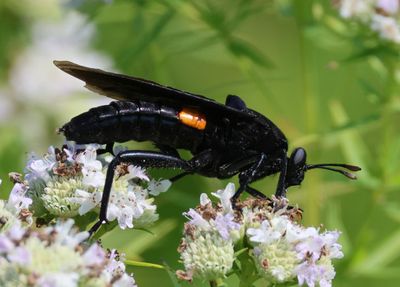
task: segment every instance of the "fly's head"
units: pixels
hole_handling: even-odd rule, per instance
[[[306,160],[307,155],[304,148],[299,147],[294,150],[291,155],[288,159],[287,172],[285,186],[286,188],[291,186],[300,185],[304,178],[305,171],[316,168],[328,170],[339,173],[351,179],[357,179],[356,175],[345,170],[354,171],[358,171],[362,169],[357,166],[345,164],[328,163],[324,164],[313,164],[307,165]],[[335,167],[343,168],[344,169],[339,169]]]
[[[296,148],[292,153],[288,160],[286,179],[286,188],[291,186],[300,185],[304,178],[305,171],[307,170],[306,159],[307,155],[305,150],[304,149],[300,147],[301,148]]]

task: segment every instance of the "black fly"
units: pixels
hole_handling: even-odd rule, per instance
[[[342,164],[306,164],[306,151],[299,146],[287,157],[288,146],[287,139],[280,129],[270,120],[261,114],[249,108],[239,96],[228,95],[224,105],[202,96],[182,91],[146,80],[81,66],[67,61],[54,61],[55,65],[62,70],[86,82],[86,87],[92,91],[118,100],[106,105],[94,108],[73,118],[60,129],[67,139],[80,144],[97,143],[106,145],[104,152],[112,152],[113,143],[131,140],[140,141],[152,141],[160,151],[125,151],[117,154],[110,164],[107,172],[101,205],[99,220],[91,229],[91,233],[95,232],[106,219],[107,207],[115,169],[120,163],[129,163],[152,168],[180,168],[183,172],[170,180],[174,181],[186,175],[195,173],[209,177],[228,178],[238,174],[240,185],[232,199],[234,203],[244,190],[254,196],[264,198],[264,194],[249,186],[252,182],[276,173],[280,173],[275,195],[279,197],[285,196],[287,187],[298,185],[302,182],[306,171],[315,168],[325,169],[340,173],[351,179],[356,179],[355,175],[336,167],[354,171],[361,170],[357,166]],[[192,159],[186,161],[180,157],[177,149],[188,149],[193,155]]]

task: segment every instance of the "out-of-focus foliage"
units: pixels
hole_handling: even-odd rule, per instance
[[[308,162],[347,162],[362,166],[358,182],[351,182],[336,174],[311,170],[300,188],[292,188],[288,193],[291,203],[297,203],[304,211],[305,224],[323,224],[330,229],[341,229],[345,257],[336,266],[335,286],[398,286],[400,265],[400,127],[400,87],[399,66],[400,46],[385,40],[358,21],[342,18],[330,1],[304,0],[259,0],[209,1],[157,0],[153,1],[133,0],[96,1],[72,0],[49,1],[3,0],[0,5],[0,176],[3,180],[1,198],[12,186],[5,180],[8,172],[21,170],[28,151],[43,153],[49,144],[61,144],[64,140],[54,133],[55,129],[75,115],[108,100],[83,91],[82,84],[52,66],[52,59],[65,59],[88,65],[116,70],[208,96],[222,102],[227,94],[241,95],[250,107],[265,114],[283,130],[289,139],[290,147],[303,146],[308,150]],[[197,204],[198,194],[222,188],[226,182],[192,175],[174,184],[169,191],[158,198],[160,220],[151,230],[152,234],[137,230],[114,231],[103,237],[103,244],[125,252],[128,259],[167,264],[174,270],[180,268],[177,249],[183,224],[182,212]],[[163,270],[135,267],[133,271],[139,286],[182,286],[169,279],[168,273]],[[268,178],[253,185],[267,194],[273,194],[277,178]],[[171,177],[174,171],[154,171],[155,176]],[[132,148],[154,148],[149,144],[129,143]],[[193,286],[208,286],[199,281]]]

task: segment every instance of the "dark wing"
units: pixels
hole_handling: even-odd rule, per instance
[[[54,64],[63,71],[73,76],[86,82],[86,88],[100,94],[114,99],[131,101],[134,100],[139,100],[152,102],[170,106],[177,108],[193,108],[206,115],[219,119],[226,117],[231,119],[250,120],[254,118],[254,116],[242,110],[227,106],[205,97],[176,89],[169,87],[150,81],[125,75],[108,72],[98,69],[81,66],[68,61],[54,61]]]

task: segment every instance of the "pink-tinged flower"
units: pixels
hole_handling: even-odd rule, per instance
[[[297,244],[296,245],[295,250],[297,251],[299,260],[300,259],[304,259],[305,260],[309,258],[314,262],[320,258],[321,253],[323,246],[324,248],[325,243],[322,237],[315,228],[308,228],[303,232],[308,236],[306,236]]]
[[[191,208],[188,212],[184,212],[183,214],[186,218],[190,220],[189,223],[190,224],[200,227],[205,228],[209,228],[210,226],[209,222],[202,217],[197,211]]]
[[[50,180],[51,176],[50,178],[49,172],[54,166],[56,164],[56,160],[55,149],[53,146],[50,146],[46,155],[42,158],[38,158],[33,154],[31,154],[26,167],[27,173],[25,178],[29,181],[34,180],[39,178],[46,182]]]
[[[399,0],[378,0],[376,6],[384,11],[389,14],[395,14],[398,12],[399,8]]]
[[[9,252],[11,250],[14,248],[14,244],[8,237],[3,234],[0,234],[0,254]]]
[[[25,234],[25,230],[21,227],[21,223],[18,221],[8,230],[8,237],[13,240],[15,241],[19,241],[23,236]]]
[[[107,272],[114,275],[116,274],[123,273],[125,270],[125,266],[121,260],[123,257],[120,253],[119,255],[115,249],[113,249],[109,255],[109,262],[107,266],[106,267]],[[118,256],[120,260],[117,260]]]
[[[324,250],[325,256],[326,256],[331,259],[338,259],[343,258],[344,255],[342,251],[341,252],[342,246],[338,243],[337,242],[340,235],[340,232],[336,231],[328,231],[324,233],[320,236],[323,238],[324,244]]]
[[[114,281],[113,287],[137,287],[137,284],[136,286],[134,278],[130,276],[125,273],[115,282]]]
[[[303,232],[304,236],[300,242],[296,244],[295,250],[298,252],[299,259],[310,259],[314,262],[319,259],[322,255],[326,256],[331,259],[334,258],[342,258],[343,254],[341,250],[341,245],[337,243],[340,233],[336,231],[328,231],[322,234],[319,234],[317,229],[313,228],[308,228]]]
[[[18,264],[23,265],[29,264],[31,260],[31,256],[29,252],[25,247],[20,246],[15,248],[9,252],[7,257],[10,261]]]
[[[230,232],[234,230],[239,230],[241,226],[240,224],[234,221],[234,215],[229,213],[224,215],[218,214],[214,221],[217,230],[223,239],[227,240],[230,239]]]
[[[96,243],[95,243],[84,253],[83,258],[86,266],[92,266],[101,265],[106,259],[106,254],[102,248]]]
[[[327,262],[327,264],[318,264],[307,262],[303,262],[295,268],[294,272],[296,273],[298,279],[299,285],[303,285],[305,283],[310,287],[314,287],[317,282],[320,287],[332,287],[332,281],[335,276],[335,272],[330,262]]]

